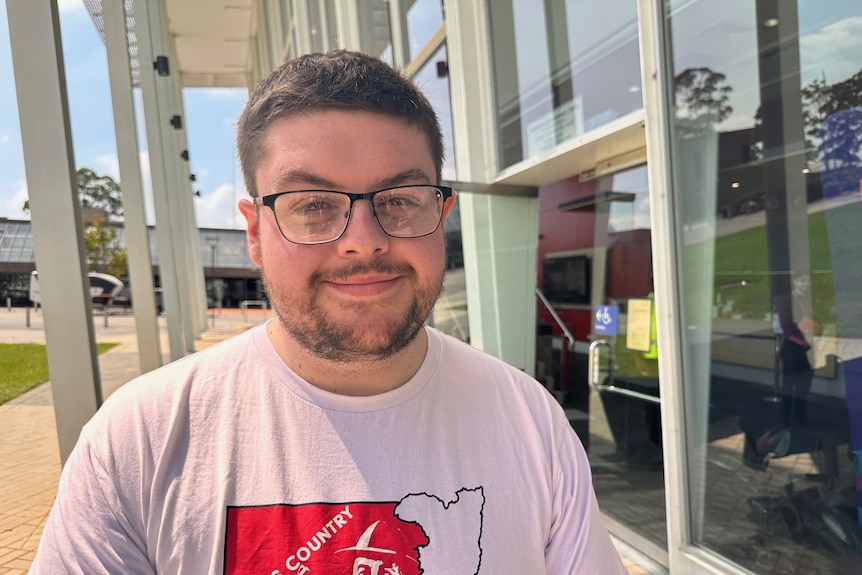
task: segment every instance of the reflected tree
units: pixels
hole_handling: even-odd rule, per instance
[[[733,88],[726,84],[726,75],[706,67],[697,67],[684,70],[674,78],[674,90],[677,120],[678,126],[685,129],[693,134],[697,134],[714,130],[715,126],[725,120],[734,111],[730,103],[730,94]]]
[[[807,140],[806,145],[813,159],[819,159],[827,169],[862,165],[862,96],[862,70],[845,80],[834,84],[827,84],[825,79],[814,80],[802,88],[803,118]]]

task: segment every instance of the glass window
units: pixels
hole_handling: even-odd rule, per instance
[[[308,2],[309,32],[311,43],[311,48],[312,52],[321,52],[325,51],[323,25],[321,12],[322,6],[318,1],[313,0]]]
[[[362,50],[367,53],[380,57],[388,49],[391,53],[391,40],[389,8],[389,3],[384,0],[358,0],[359,29],[360,33]]]
[[[560,144],[642,107],[636,5],[635,0],[610,0],[602,2],[587,0],[547,0],[541,4],[528,0],[488,2],[490,19],[501,169],[548,151]]]
[[[438,0],[407,0],[402,3],[402,8],[406,13],[407,32],[409,51],[409,61],[414,60],[432,37],[443,24],[442,2]]]
[[[335,4],[335,0],[318,0],[321,4],[321,21],[325,35],[324,50],[331,50],[339,48],[341,45],[338,33],[337,20],[337,10]]]
[[[464,341],[469,341],[469,330],[461,230],[460,208],[457,200],[445,223],[445,228],[447,247],[447,267],[444,291],[438,301],[431,318],[433,325],[439,329]],[[456,175],[454,156],[450,94],[448,76],[438,73],[438,64],[447,62],[447,48],[445,44],[438,49],[425,66],[419,69],[413,80],[428,98],[438,115],[442,131],[445,155],[442,170],[443,179],[454,180]]]
[[[445,43],[438,49],[425,66],[420,68],[413,79],[429,100],[437,113],[442,131],[445,155],[442,170],[443,179],[452,180],[456,179],[453,140],[453,129],[448,74],[437,70],[447,70],[448,55]]]
[[[838,574],[862,572],[862,465],[862,297],[862,247],[858,230],[862,217],[862,13],[860,2],[804,0],[754,3],[743,0],[667,0],[665,12],[672,42],[673,108],[673,160],[683,258],[681,262],[687,366],[685,385],[694,542],[721,554],[754,573],[805,573]]]

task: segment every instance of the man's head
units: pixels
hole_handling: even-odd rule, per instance
[[[281,340],[287,356],[305,355],[316,360],[352,364],[403,357],[417,337],[440,292],[445,270],[445,242],[442,223],[455,201],[446,188],[437,188],[442,154],[436,118],[426,99],[408,82],[383,63],[363,55],[343,52],[305,57],[276,71],[255,93],[241,119],[239,129],[243,168],[256,201],[241,200],[239,207],[247,221],[251,258],[261,268],[266,289],[287,339]],[[352,196],[349,207],[341,201]]]
[[[253,92],[238,122],[237,133],[237,147],[247,190],[251,196],[259,195],[256,179],[256,169],[263,154],[266,136],[274,121],[288,116],[323,110],[366,111],[395,117],[415,126],[426,136],[436,168],[436,176],[439,182],[444,154],[441,131],[436,114],[427,99],[410,81],[379,59],[358,52],[335,51],[324,54],[307,54],[286,63],[271,73]]]

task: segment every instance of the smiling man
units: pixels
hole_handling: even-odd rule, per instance
[[[277,318],[264,325],[135,380],[116,392],[86,427],[63,472],[59,492],[33,566],[32,573],[215,573],[425,575],[530,573],[623,575],[625,571],[600,519],[585,453],[559,405],[539,383],[508,365],[424,325],[442,289],[445,266],[444,223],[456,199],[453,191],[439,183],[444,150],[437,119],[428,101],[410,82],[378,59],[343,51],[301,57],[280,67],[255,90],[238,123],[238,148],[250,199],[241,201],[253,261],[259,266]]]

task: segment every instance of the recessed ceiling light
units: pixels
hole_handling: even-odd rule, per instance
[[[770,28],[775,27],[779,25],[779,20],[776,18],[769,18],[763,21],[763,26],[767,28]]]
[[[735,189],[740,187],[740,183],[738,182],[732,182],[731,187]]]

